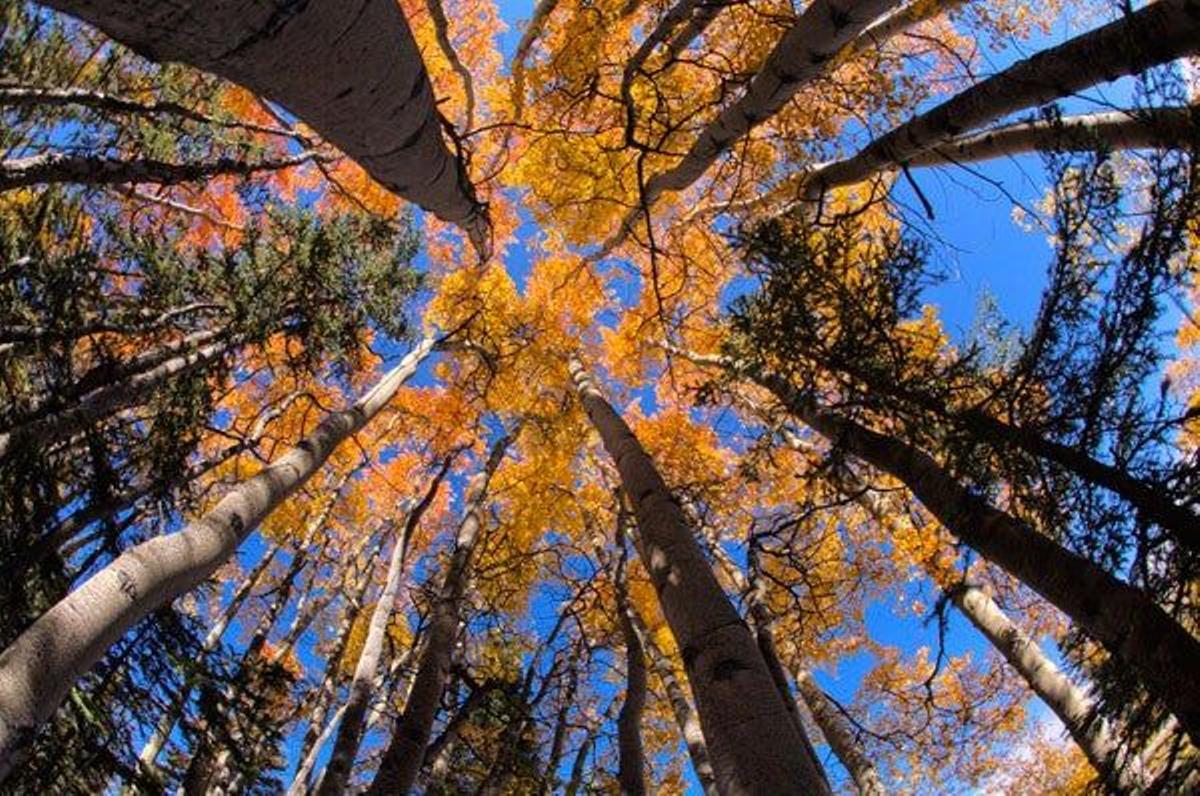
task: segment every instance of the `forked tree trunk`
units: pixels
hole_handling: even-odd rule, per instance
[[[90,669],[123,634],[150,612],[165,605],[210,577],[264,518],[317,471],[339,444],[362,429],[388,402],[434,348],[435,340],[425,339],[349,409],[328,414],[311,433],[278,460],[232,489],[211,511],[179,531],[153,538],[128,550],[56,604],[25,631],[0,655],[0,780],[9,773],[15,757],[52,714],[76,680]]]
[[[795,676],[798,691],[815,722],[838,759],[850,774],[859,796],[885,796],[886,792],[876,768],[859,743],[850,725],[815,682],[809,672],[803,670],[797,672]]]
[[[396,721],[376,775],[367,793],[379,796],[386,794],[405,794],[410,791],[420,770],[443,693],[448,681],[462,603],[470,576],[471,561],[484,523],[483,508],[491,478],[500,464],[512,438],[504,435],[492,446],[485,467],[473,480],[448,564],[432,607],[426,634],[427,640],[410,694],[401,717]]]
[[[467,231],[482,255],[490,246],[485,209],[476,200],[463,166],[447,149],[426,68],[399,5],[389,0],[278,2],[235,0],[215,4],[198,0],[50,0],[50,6],[83,19],[151,60],[181,62],[218,74],[282,105],[355,160],[381,185]]]
[[[407,562],[407,554],[411,537],[422,516],[434,500],[442,482],[449,470],[452,460],[448,458],[434,478],[422,499],[406,511],[401,533],[394,541],[385,584],[373,611],[365,640],[350,684],[345,708],[333,748],[319,791],[320,796],[336,796],[344,791],[361,741],[364,722],[383,655],[385,637],[398,600]]]
[[[644,560],[669,625],[681,651],[708,744],[719,790],[729,794],[830,793],[819,763],[807,754],[806,743],[793,723],[751,633],[722,590],[665,482],[626,424],[603,397],[579,362],[571,361],[571,376],[586,411],[614,462],[635,510]]]

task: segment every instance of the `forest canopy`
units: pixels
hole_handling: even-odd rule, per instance
[[[0,792],[19,794],[860,794],[1184,794],[1200,785],[1200,0],[536,0],[307,0],[0,0]]]

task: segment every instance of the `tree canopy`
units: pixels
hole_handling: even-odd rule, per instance
[[[151,2],[147,0],[11,0],[0,5],[0,793],[375,794],[1189,793],[1200,786],[1200,75],[1200,0],[795,0],[540,0],[527,12],[490,0]]]

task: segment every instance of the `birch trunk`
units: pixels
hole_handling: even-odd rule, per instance
[[[151,60],[181,62],[218,74],[284,106],[361,165],[376,180],[393,192],[467,231],[482,255],[489,246],[486,211],[477,201],[462,164],[446,148],[429,78],[411,31],[398,5],[388,0],[283,2],[237,0],[216,4],[192,0],[50,0],[49,6],[84,19]]]
[[[807,194],[812,199],[831,188],[861,182],[880,171],[911,162],[916,155],[941,146],[960,135],[1009,114],[1068,96],[1102,82],[1109,81],[1200,51],[1200,0],[1158,0],[1109,24],[1023,60],[964,91],[944,103],[877,138],[853,157],[820,167],[808,177]]]
[[[621,553],[618,558],[614,580],[617,612],[625,649],[626,669],[626,693],[617,719],[619,760],[617,781],[622,794],[641,796],[646,793],[644,750],[641,735],[641,723],[646,701],[647,677],[643,647],[631,617],[632,609],[628,597],[625,580],[626,547],[621,540]]]
[[[718,796],[715,779],[701,727],[690,702],[676,675],[674,665],[650,636],[635,609],[633,613],[634,623],[642,639],[652,667],[662,683],[669,703],[692,763],[693,770],[705,796]]]
[[[77,678],[91,668],[112,644],[143,617],[204,581],[230,556],[261,520],[316,472],[336,446],[363,428],[386,404],[434,348],[435,340],[425,339],[349,409],[327,415],[313,431],[277,461],[232,489],[210,512],[179,531],[150,539],[128,550],[51,608],[0,654],[0,779],[7,775],[18,752],[57,707]]]
[[[813,0],[792,27],[785,33],[748,86],[744,95],[725,109],[702,130],[684,157],[673,167],[652,177],[646,184],[640,207],[626,216],[618,229],[601,247],[599,256],[605,256],[623,241],[639,220],[644,208],[651,208],[666,191],[682,191],[695,183],[719,157],[754,127],[772,117],[802,88],[827,72],[839,53],[889,10],[899,6],[902,0]]]
[[[343,577],[340,591],[345,601],[345,606],[333,637],[336,641],[334,647],[325,657],[324,672],[314,700],[302,706],[308,715],[308,726],[302,739],[298,757],[302,761],[287,790],[287,796],[296,796],[308,792],[307,783],[320,750],[335,727],[326,724],[325,719],[336,694],[340,663],[348,643],[351,630],[362,607],[362,601],[371,583],[375,563],[382,549],[382,544],[373,544],[371,554],[361,572],[354,574],[347,572]]]
[[[1040,648],[1007,617],[991,597],[978,587],[966,584],[949,592],[953,603],[1023,677],[1032,689],[1063,723],[1094,769],[1099,772],[1108,786],[1118,793],[1143,793],[1147,786],[1144,767],[1136,755],[1123,756],[1120,743],[1106,720],[1098,714],[1098,708],[1094,701],[1068,678]]]
[[[615,463],[636,515],[644,561],[682,656],[708,743],[719,791],[729,794],[829,793],[829,789],[818,762],[808,756],[805,741],[793,723],[749,629],[728,600],[704,558],[680,508],[652,462],[626,424],[603,397],[578,361],[571,361],[571,374],[585,410]]]
[[[189,163],[176,163],[147,158],[121,158],[98,156],[75,156],[55,152],[0,161],[0,191],[41,184],[68,183],[88,185],[108,185],[138,183],[169,185],[203,180],[220,175],[248,176],[265,171],[278,171],[307,163],[315,158],[314,152],[274,159],[250,160],[226,157]]]
[[[1133,671],[1151,694],[1162,700],[1193,739],[1200,738],[1200,641],[1175,621],[1143,591],[1121,581],[1088,560],[1073,553],[1020,520],[995,508],[963,486],[926,454],[896,438],[873,431],[808,399],[778,376],[752,373],[753,380],[774,394],[790,413],[837,446],[904,483],[949,532],[982,556],[1040,594]],[[731,366],[727,360],[712,357],[692,357],[696,362]]]
[[[850,774],[859,796],[885,796],[886,792],[874,764],[864,752],[847,720],[841,714],[815,682],[808,671],[798,671],[795,676],[798,691],[815,722],[839,760]]]
[[[401,534],[394,542],[384,587],[374,608],[362,650],[359,656],[349,688],[345,709],[319,792],[320,796],[336,796],[344,791],[361,741],[364,722],[383,656],[385,636],[398,600],[406,566],[410,539],[422,516],[434,499],[452,461],[447,459],[421,500],[407,511]]]
[[[1026,153],[1050,150],[1087,151],[1112,151],[1153,148],[1181,148],[1189,146],[1196,131],[1193,109],[1185,107],[1164,107],[1126,111],[1112,111],[1066,116],[1054,121],[1043,120],[1013,123],[953,138],[943,144],[915,155],[907,163],[911,166],[922,167],[983,161]]]
[[[403,713],[392,729],[391,738],[373,782],[366,792],[373,795],[409,793],[420,770],[444,689],[448,681],[462,602],[469,579],[471,560],[483,526],[483,508],[490,479],[499,466],[512,437],[504,436],[493,445],[484,468],[474,479],[456,536],[453,550],[432,609],[426,634],[427,640],[412,688]]]

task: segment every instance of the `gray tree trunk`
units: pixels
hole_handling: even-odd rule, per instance
[[[400,535],[394,540],[385,583],[371,617],[366,638],[351,681],[345,707],[332,752],[318,792],[322,796],[336,796],[344,791],[361,741],[366,716],[383,657],[385,637],[398,601],[406,567],[410,539],[422,516],[435,498],[438,490],[450,467],[451,460],[447,459],[421,500],[405,510],[405,516]]]
[[[883,170],[905,164],[927,150],[943,146],[956,137],[1009,114],[1065,97],[1102,82],[1113,80],[1200,51],[1200,0],[1158,0],[1109,24],[1020,61],[874,140],[853,157],[823,166],[807,177],[806,193],[812,198],[833,187],[858,183]]]
[[[409,793],[420,770],[444,689],[448,681],[455,639],[460,620],[461,606],[469,580],[471,562],[484,522],[483,507],[491,477],[499,466],[512,438],[505,435],[492,446],[484,469],[476,475],[470,488],[462,520],[459,525],[450,559],[433,605],[426,633],[427,641],[403,714],[392,729],[391,737],[375,777],[367,793],[377,796]]]
[[[1137,755],[1126,755],[1108,723],[1099,713],[1096,703],[1060,670],[1041,648],[1007,617],[993,599],[977,586],[965,584],[950,594],[954,604],[1022,676],[1033,690],[1063,723],[1088,760],[1109,786],[1119,793],[1142,793],[1147,786],[1145,769]]]
[[[621,551],[615,569],[614,577],[617,617],[625,649],[626,671],[626,692],[617,718],[619,759],[617,780],[622,794],[641,796],[646,793],[645,764],[641,725],[647,694],[647,676],[643,646],[631,616],[633,609],[629,602],[625,579],[626,548],[623,540],[619,540]]]
[[[356,161],[383,186],[466,231],[481,251],[490,248],[486,212],[477,200],[463,166],[447,149],[427,72],[408,25],[398,5],[388,0],[281,2],[277,0],[234,0],[217,4],[195,0],[51,0],[47,5],[85,20],[152,61],[178,61],[218,74],[284,106]]]
[[[583,406],[615,463],[634,508],[642,546],[642,556],[683,659],[706,738],[719,790],[729,794],[829,793],[829,789],[818,762],[807,754],[806,742],[791,719],[751,633],[722,590],[669,489],[632,432],[604,398],[578,361],[571,361],[571,373]]]
[[[1000,511],[968,490],[925,453],[896,438],[872,430],[821,405],[796,391],[789,382],[771,373],[745,373],[773,394],[794,416],[840,448],[904,483],[949,532],[988,560],[1040,594],[1139,676],[1147,690],[1165,703],[1194,741],[1200,737],[1200,641],[1174,620],[1145,592],[1121,581],[1088,560],[1072,552],[1010,514]],[[720,357],[690,356],[695,362],[739,369],[736,364]]]
[[[795,676],[798,691],[815,722],[839,760],[850,774],[859,796],[885,796],[886,792],[881,779],[873,763],[863,750],[848,722],[841,714],[815,682],[808,671],[798,671]]]
[[[425,339],[349,409],[328,414],[311,433],[278,460],[232,489],[211,511],[179,531],[152,538],[128,550],[73,591],[25,630],[0,656],[0,780],[8,774],[19,751],[60,704],[70,687],[104,655],[108,648],[143,617],[206,580],[268,514],[315,473],[339,444],[362,429],[388,402],[434,348],[435,340]]]

